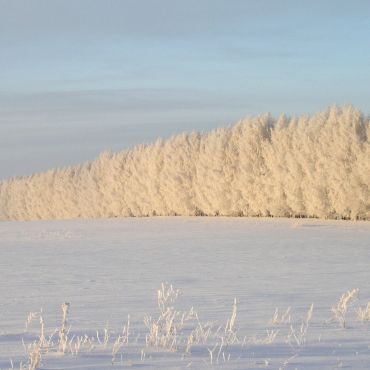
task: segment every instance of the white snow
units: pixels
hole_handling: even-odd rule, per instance
[[[178,217],[97,220],[10,222],[0,222],[0,369],[16,368],[29,360],[22,344],[22,338],[26,346],[39,339],[40,325],[36,317],[25,332],[25,323],[29,313],[42,311],[46,336],[62,325],[61,304],[70,302],[67,324],[71,326],[68,337],[75,345],[77,335],[86,334],[95,340],[95,347],[90,351],[84,346],[77,355],[56,353],[55,347],[42,354],[41,369],[106,369],[130,367],[136,369],[222,368],[227,369],[334,369],[339,368],[368,369],[370,365],[370,348],[369,323],[358,321],[356,311],[370,300],[370,222],[326,221],[307,219],[274,219]],[[193,306],[203,327],[210,321],[214,326],[205,343],[194,344],[190,354],[185,354],[186,340],[198,322],[189,320],[178,334],[176,352],[145,345],[145,335],[149,332],[143,322],[145,315],[158,318],[157,291],[163,282],[168,282],[182,292],[174,304],[175,310],[188,311]],[[342,293],[359,288],[359,297],[348,307],[345,329],[333,319],[332,307],[337,306]],[[111,364],[113,347],[129,316],[130,320],[129,342],[118,349],[114,364]],[[292,334],[292,329],[298,340],[312,302],[313,312],[299,344]],[[232,316],[234,297],[237,304],[235,324],[226,323]],[[289,306],[292,311],[282,320],[281,316]],[[110,335],[104,346],[104,327]],[[276,307],[280,312],[271,324]],[[236,333],[238,340],[231,340],[231,333]],[[220,349],[221,340],[230,342]],[[102,343],[97,343],[96,330]],[[209,350],[213,353],[212,364]],[[217,335],[215,330],[222,325]]]

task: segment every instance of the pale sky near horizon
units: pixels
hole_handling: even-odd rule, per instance
[[[0,0],[0,179],[93,159],[98,153],[106,149],[121,150],[143,141],[149,142],[160,136],[168,136],[182,131],[203,130],[232,123],[245,116],[268,112],[277,115],[283,112],[290,114],[313,113],[333,104],[353,104],[369,115],[370,76],[370,1],[236,0],[157,0],[124,0],[120,1],[98,0],[22,0]]]

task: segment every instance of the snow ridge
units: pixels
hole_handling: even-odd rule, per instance
[[[0,182],[0,220],[26,220],[168,215],[253,216],[336,218],[370,220],[370,119],[351,106],[333,107],[315,115],[289,118],[284,115],[276,119],[267,114],[242,120],[234,126],[215,130],[204,134],[196,133],[182,134],[166,140],[159,139],[151,145],[140,145],[132,149],[116,153],[105,152],[92,162],[24,177],[14,178]]]

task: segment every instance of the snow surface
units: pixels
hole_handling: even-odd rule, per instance
[[[78,355],[50,353],[42,355],[42,369],[106,369],[130,367],[136,369],[222,368],[227,369],[334,369],[339,368],[370,369],[370,324],[356,320],[355,309],[366,305],[370,298],[370,222],[326,221],[307,219],[254,219],[246,218],[158,217],[101,220],[15,222],[0,222],[0,369],[6,369],[19,367],[20,360],[27,364],[22,338],[26,346],[39,338],[40,326],[36,319],[26,332],[25,323],[28,313],[42,310],[47,335],[60,326],[62,318],[61,303],[70,302],[68,322],[71,327],[69,336],[85,334],[96,338],[96,330],[104,338],[104,328],[108,328],[110,338],[106,346],[96,343],[92,350],[82,349]],[[236,323],[238,342],[223,347],[217,362],[214,357],[212,365],[208,349],[212,350],[219,340],[212,335],[205,344],[194,345],[190,354],[184,354],[184,342],[189,332],[184,331],[177,351],[147,347],[145,343],[146,328],[142,322],[145,315],[158,316],[157,289],[166,281],[182,291],[174,306],[180,311],[188,310],[193,306],[203,324],[212,321],[215,330],[230,319],[234,298],[238,299]],[[332,320],[331,308],[345,291],[359,287],[359,298],[349,310],[346,329]],[[308,329],[305,343],[286,342],[291,326],[299,332],[300,322],[306,315],[311,303],[314,304],[313,317]],[[128,313],[131,317],[129,344],[120,349],[112,367],[112,344],[127,321]],[[276,307],[284,311],[291,305],[291,324],[269,324]],[[263,343],[267,329],[279,331],[271,344]],[[198,325],[189,321],[190,328]]]

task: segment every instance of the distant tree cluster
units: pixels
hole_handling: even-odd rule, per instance
[[[370,220],[370,120],[352,106],[341,108],[334,107],[313,116],[289,118],[284,115],[277,120],[269,115],[246,119],[229,128],[217,129],[205,134],[194,133],[182,134],[166,140],[159,139],[152,145],[140,145],[132,149],[116,153],[104,152],[93,162],[25,177],[9,179],[0,183],[0,220],[60,219],[168,215],[306,217]]]

